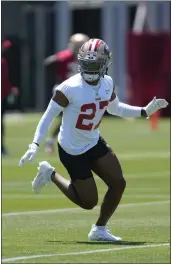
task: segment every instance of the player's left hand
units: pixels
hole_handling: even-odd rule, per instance
[[[154,97],[152,101],[145,107],[143,109],[146,111],[148,119],[153,113],[154,113],[159,110],[163,108],[166,108],[168,106],[168,102],[164,99],[156,99],[156,97]]]

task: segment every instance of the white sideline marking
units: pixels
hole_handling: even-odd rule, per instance
[[[3,213],[2,216],[5,217],[11,216],[26,215],[31,215],[48,214],[59,213],[68,212],[72,212],[82,210],[82,212],[87,212],[87,211],[82,209],[78,207],[74,207],[76,208],[65,208],[49,210],[45,210],[31,211],[15,212]],[[168,200],[166,201],[150,202],[138,203],[134,203],[122,204],[118,207],[130,207],[134,206],[153,205],[167,204],[171,202]],[[95,209],[99,209],[99,205],[98,207],[97,205]]]
[[[65,253],[47,254],[38,255],[24,256],[18,257],[6,258],[2,259],[2,263],[4,262],[8,262],[21,260],[25,260],[37,258],[49,257],[60,256],[65,256],[80,255],[84,255],[96,253],[107,252],[114,251],[127,250],[132,249],[145,248],[160,247],[164,246],[168,246],[171,244],[169,243],[164,243],[162,244],[145,245],[137,246],[129,246],[116,248],[102,249],[86,251],[70,252]]]
[[[153,152],[135,153],[123,153],[117,154],[118,158],[124,160],[131,160],[148,159],[163,159],[168,158],[170,157],[170,153],[169,151],[165,151],[161,152],[160,150],[156,150],[155,152]],[[55,158],[54,156],[50,157],[46,155],[44,156],[39,156],[32,161],[31,164],[36,164],[41,161],[44,160],[46,160],[50,162],[54,162],[61,163],[57,155]],[[16,158],[8,159],[4,158],[3,160],[2,158],[2,166],[9,166],[18,165],[20,158]]]

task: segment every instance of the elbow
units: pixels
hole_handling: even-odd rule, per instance
[[[108,106],[107,111],[109,114],[112,114]]]
[[[115,116],[121,116],[120,113],[121,112],[117,110],[119,109],[113,109],[112,107],[108,107],[107,110],[108,113]]]
[[[117,96],[116,97],[116,98],[108,104],[107,111],[109,114],[117,116],[121,116],[120,115],[119,100]]]
[[[111,115],[117,115],[113,112],[115,111],[113,111],[109,108],[107,108],[107,112]]]

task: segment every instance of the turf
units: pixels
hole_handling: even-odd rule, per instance
[[[86,239],[91,226],[95,221],[98,215],[99,207],[89,211],[80,210],[72,203],[53,185],[48,185],[38,197],[31,191],[31,182],[36,173],[38,161],[46,160],[56,167],[57,171],[68,178],[67,172],[59,161],[57,149],[51,157],[44,153],[44,146],[42,146],[34,162],[26,165],[22,168],[18,167],[19,159],[27,149],[27,145],[31,142],[34,131],[40,115],[36,114],[26,114],[21,117],[10,116],[6,117],[6,144],[11,155],[2,159],[2,257],[4,263],[51,263],[170,263],[170,251],[168,246],[170,235],[170,224],[169,220],[170,212],[170,184],[169,129],[169,120],[160,120],[158,131],[150,132],[149,121],[138,119],[134,121],[105,117],[100,127],[101,133],[116,153],[120,160],[127,183],[127,188],[122,199],[121,204],[109,223],[113,233],[122,237],[124,241],[120,244],[104,243],[91,243]],[[104,183],[95,176],[99,192],[99,206],[106,190]],[[39,209],[41,213],[32,212],[28,214],[8,214],[17,212],[38,211]],[[15,257],[24,257],[20,259],[9,259]],[[27,256],[33,256],[29,260]],[[54,257],[48,254],[55,254]]]

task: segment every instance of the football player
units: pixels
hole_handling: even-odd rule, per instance
[[[48,71],[49,76],[51,76],[52,83],[59,84],[64,81],[78,72],[78,68],[77,55],[80,48],[83,44],[84,43],[90,39],[87,35],[80,33],[79,33],[72,35],[69,40],[68,49],[61,51],[54,55],[50,56],[45,59],[44,64],[46,67]],[[52,132],[50,136],[46,139],[46,142],[45,151],[50,154],[53,153],[54,147],[54,142],[59,132],[59,130],[61,122],[61,115],[58,123],[55,128]],[[53,91],[54,93],[56,88],[57,90],[57,86],[56,84],[53,90]]]
[[[88,235],[89,240],[112,241],[121,241],[120,237],[115,236],[107,229],[106,225],[118,206],[126,186],[126,182],[123,175],[120,163],[116,155],[100,135],[99,128],[100,123],[106,109],[112,115],[124,117],[138,117],[143,116],[147,118],[161,108],[165,108],[168,104],[164,99],[158,99],[154,98],[148,105],[142,108],[125,104],[121,102],[116,94],[112,78],[105,74],[111,59],[111,54],[108,47],[104,41],[99,39],[89,39],[81,48],[78,55],[79,73],[68,79],[59,85],[37,127],[33,140],[28,149],[19,162],[20,167],[26,162],[31,161],[35,157],[44,136],[48,131],[53,119],[63,111],[62,122],[58,136],[58,150],[60,159],[70,176],[71,181],[66,179],[58,173],[56,169],[50,165],[46,160],[39,163],[38,172],[32,183],[32,187],[35,193],[39,193],[46,184],[52,182],[74,203],[84,209],[89,210],[93,209],[98,203],[98,193],[95,181],[92,172],[95,172],[106,184],[108,188],[102,203],[99,216],[97,220],[93,225]]]

